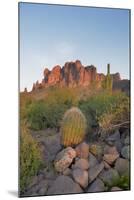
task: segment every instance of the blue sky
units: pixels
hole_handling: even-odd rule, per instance
[[[65,6],[41,4],[23,3],[19,3],[20,13],[20,89],[23,90],[26,86],[30,91],[33,83],[37,80],[41,81],[43,77],[43,71],[45,67],[51,69],[58,64],[63,66],[66,61],[74,61],[77,59],[81,60],[83,65],[88,65],[92,64],[96,66],[98,72],[106,73],[106,67],[107,63],[111,63],[111,73],[120,72],[122,78],[129,78],[129,10],[95,8],[83,7]]]

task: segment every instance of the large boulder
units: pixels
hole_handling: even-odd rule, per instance
[[[71,178],[67,176],[61,175],[60,177],[59,175],[57,179],[56,179],[48,190],[47,193],[47,195],[66,194],[78,193],[82,193],[83,191],[79,185],[80,184],[75,183]]]
[[[82,169],[83,170],[87,170],[89,168],[89,164],[88,160],[81,158],[82,159],[78,159],[72,167],[73,169],[78,168]]]
[[[89,155],[89,145],[87,143],[83,142],[84,143],[80,143],[75,149],[77,157],[82,158],[83,158],[87,159]]]
[[[103,182],[104,181],[102,181],[98,178],[97,177],[95,181],[92,181],[94,182],[90,184],[87,190],[87,192],[91,192],[89,193],[94,192],[102,192],[106,190],[105,186]]]
[[[88,185],[88,172],[86,170],[82,170],[82,169],[77,168],[73,170],[72,174],[75,181],[76,182],[83,188],[86,188]]]
[[[89,183],[91,183],[95,178],[96,180],[96,178],[104,168],[104,163],[102,162],[99,164],[97,164],[93,167],[88,169],[90,170],[88,171],[89,177]]]
[[[67,147],[67,148],[62,150],[62,151],[58,153],[55,159],[54,164],[56,171],[61,172],[62,172],[71,165],[71,164],[73,160],[76,156],[76,154],[75,150],[71,147]]]

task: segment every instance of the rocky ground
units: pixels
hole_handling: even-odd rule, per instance
[[[33,177],[31,182],[27,188],[26,192],[21,196],[31,196],[46,195],[65,194],[78,193],[95,192],[114,191],[118,191],[126,189],[129,190],[129,185],[125,185],[125,177],[129,178],[130,160],[130,138],[128,129],[118,130],[115,131],[111,134],[107,134],[103,139],[97,136],[90,141],[84,141],[80,144],[73,148],[71,147],[64,148],[60,143],[60,135],[53,130],[49,128],[48,130],[32,133],[38,142],[41,148],[45,167],[39,171],[37,175]]]

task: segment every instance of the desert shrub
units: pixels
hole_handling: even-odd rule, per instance
[[[37,173],[41,165],[41,153],[38,145],[36,141],[32,138],[25,122],[23,122],[22,124],[21,122],[20,133],[20,192],[23,193],[28,185],[30,181],[31,177]]]
[[[34,98],[30,97],[32,96],[26,93],[20,93],[20,103],[19,101],[20,105],[20,116],[21,120],[25,119],[27,115],[27,110],[29,106],[34,100]]]
[[[86,123],[86,119],[82,112],[76,107],[72,107],[71,109],[67,110],[67,111],[64,116],[62,121],[61,132],[61,140],[63,145],[66,146],[70,146],[78,144],[84,139],[86,132],[87,125]]]
[[[89,99],[79,101],[78,107],[80,108],[85,115],[87,119],[88,125],[90,128],[91,124],[96,126],[99,125],[99,126],[104,128],[109,127],[110,124],[113,123],[113,119],[115,120],[116,118],[115,124],[121,122],[125,121],[125,120],[129,119],[129,97],[128,97],[123,93],[119,92],[113,93],[106,92],[102,92],[87,98]]]
[[[75,94],[72,89],[68,88],[59,88],[54,87],[50,88],[46,96],[43,100],[34,101],[26,108],[27,112],[26,117],[30,125],[30,128],[34,130],[40,130],[46,128],[59,128],[63,116],[66,110],[73,106],[71,105],[76,105],[77,103],[77,98]]]
[[[123,94],[118,95],[115,103],[110,105],[109,109],[106,109],[106,110],[102,115],[98,117],[99,125],[101,129],[102,133],[115,129],[119,127],[125,127],[129,125],[130,109],[129,101],[129,97],[122,93]]]
[[[30,128],[34,129],[35,130],[40,130],[44,128],[45,126],[44,119],[45,121],[45,106],[43,101],[36,101],[32,103],[27,110],[27,118]]]
[[[117,186],[123,189],[124,190],[129,190],[130,188],[130,177],[125,175],[124,177],[123,174],[117,182],[116,185]]]
[[[55,103],[51,104],[44,101],[37,101],[33,103],[29,106],[29,107],[27,111],[27,119],[30,125],[30,128],[34,130],[39,130],[47,128],[58,128],[60,126],[60,122],[64,113],[68,106],[62,105]]]
[[[129,190],[130,188],[130,176],[126,175],[123,175],[121,176],[117,179],[113,180],[113,182],[109,185],[110,184],[106,184],[106,186],[108,191],[111,191],[111,188],[114,187],[118,187],[122,189],[123,190]]]

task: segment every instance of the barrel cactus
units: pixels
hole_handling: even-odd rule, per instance
[[[79,144],[84,138],[84,137],[86,133],[86,129],[87,125],[85,116],[84,115],[80,110],[80,109],[76,107],[72,107],[74,108],[69,109],[65,114],[62,121],[61,128],[61,143],[65,146],[71,146]]]

